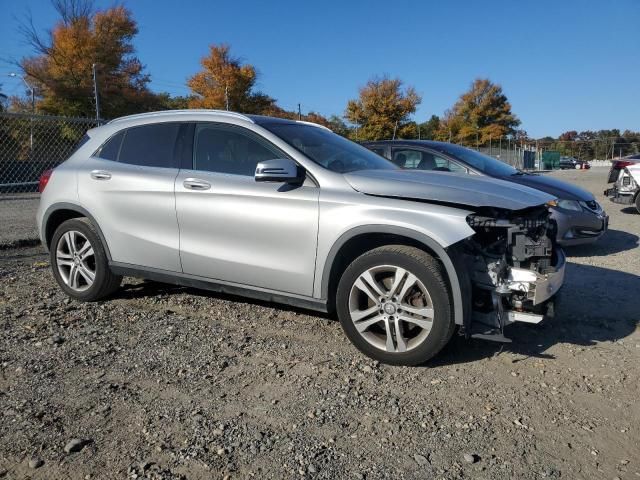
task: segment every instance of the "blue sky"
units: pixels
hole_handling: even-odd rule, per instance
[[[557,135],[566,130],[614,128],[640,130],[640,0],[426,1],[215,1],[124,0],[138,22],[140,31],[135,40],[137,53],[151,75],[154,90],[186,95],[185,79],[199,69],[199,62],[211,43],[229,42],[233,53],[256,66],[260,72],[259,88],[279,101],[283,107],[294,110],[300,101],[303,110],[342,114],[348,99],[357,97],[358,88],[374,75],[396,76],[417,89],[424,99],[414,118],[421,122],[433,114],[441,115],[479,75],[500,83],[530,136]],[[0,59],[19,58],[31,52],[17,34],[17,19],[30,7],[38,28],[47,29],[55,20],[55,14],[48,0],[0,0]],[[0,61],[0,81],[6,94],[22,92],[19,81],[4,76],[15,68]],[[99,8],[115,3],[98,0]]]

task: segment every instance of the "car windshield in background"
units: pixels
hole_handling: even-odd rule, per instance
[[[479,171],[491,176],[507,176],[520,173],[517,169],[505,163],[494,158],[471,149],[451,144],[446,145],[438,145],[435,149],[443,153],[447,154],[464,162]]]
[[[323,167],[338,173],[346,173],[361,170],[376,170],[385,169],[392,170],[399,169],[396,165],[375,153],[328,130],[310,125],[296,124],[267,123],[262,126]]]

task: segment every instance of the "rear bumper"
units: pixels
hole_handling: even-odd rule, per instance
[[[622,193],[615,187],[603,191],[605,195],[613,202],[618,204],[629,205],[633,203],[636,192],[626,192]]]

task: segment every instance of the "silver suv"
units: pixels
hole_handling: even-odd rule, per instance
[[[152,113],[121,118],[90,131],[69,159],[41,179],[42,196],[37,217],[42,243],[49,249],[53,273],[63,292],[80,301],[94,301],[112,294],[127,275],[230,293],[337,314],[347,337],[364,353],[385,363],[411,365],[425,362],[443,348],[457,327],[465,336],[505,341],[504,326],[517,321],[537,323],[548,313],[552,298],[564,280],[565,256],[555,244],[548,208],[555,198],[534,189],[486,177],[404,170],[367,149],[314,124],[227,112],[190,110]]]

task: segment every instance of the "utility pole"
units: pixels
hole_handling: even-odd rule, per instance
[[[229,102],[228,91],[228,87],[229,86],[225,85],[225,100],[226,110],[229,111]]]
[[[92,65],[93,82],[94,92],[95,105],[96,113],[96,120],[100,122],[100,115],[99,98],[97,84],[96,68],[96,64],[94,62]]]
[[[19,76],[27,88],[30,92],[31,98],[31,104],[32,116],[30,119],[30,150],[32,156],[33,154],[33,147],[34,143],[33,132],[33,115],[35,115],[35,91],[33,86],[27,82],[23,75],[19,75],[15,73],[10,73],[7,75],[14,78]]]
[[[418,140],[421,140],[421,137],[420,124],[417,124],[418,132]]]
[[[399,121],[396,121],[394,126],[393,137],[392,139],[395,140],[397,130],[398,122]]]
[[[298,120],[302,120],[301,111],[301,104],[299,103],[297,104],[298,108]]]

